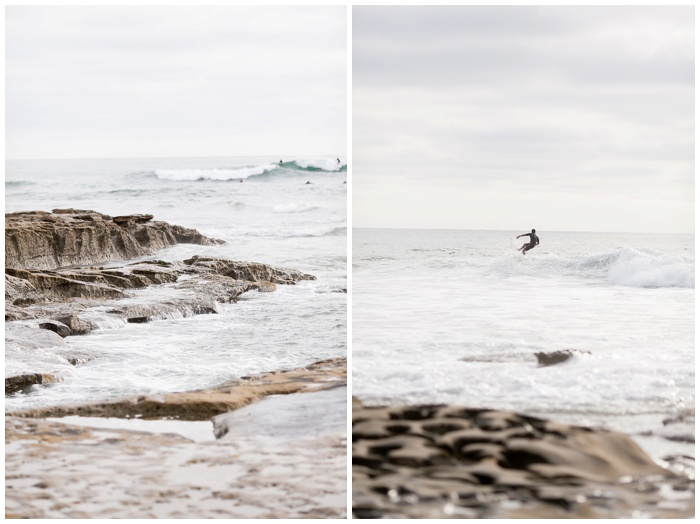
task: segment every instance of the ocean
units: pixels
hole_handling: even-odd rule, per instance
[[[257,262],[296,269],[317,276],[317,280],[300,282],[293,286],[280,285],[274,293],[245,293],[237,303],[220,305],[219,314],[162,320],[143,324],[106,325],[88,335],[65,338],[67,348],[98,357],[75,368],[49,350],[5,353],[5,376],[28,372],[58,373],[65,381],[6,398],[6,411],[50,405],[87,402],[143,394],[154,394],[210,387],[239,376],[303,366],[322,359],[347,355],[347,177],[346,166],[334,157],[266,157],[55,160],[6,160],[5,212],[69,208],[93,210],[113,216],[133,214],[153,214],[154,219],[199,230],[201,234],[227,242],[218,246],[177,245],[146,258],[173,261],[199,255]],[[140,293],[156,295],[160,292],[156,285]]]
[[[629,434],[654,457],[677,453],[694,455],[694,444],[664,437],[664,421],[694,407],[694,287],[694,236],[537,231],[541,244],[524,256],[516,250],[528,239],[514,239],[531,228],[520,231],[353,229],[352,292],[352,393],[368,405],[442,403],[516,411],[565,423],[604,427]],[[567,349],[577,350],[572,359],[554,366],[539,366],[534,354]]]

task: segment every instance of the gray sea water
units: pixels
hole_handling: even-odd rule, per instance
[[[518,411],[564,422],[605,427],[627,432],[657,456],[670,453],[694,454],[694,444],[681,444],[659,436],[666,430],[662,421],[694,407],[694,306],[695,291],[694,236],[537,231],[541,244],[524,256],[516,250],[524,243],[514,237],[527,231],[485,231],[354,229],[352,276],[352,393],[368,404],[447,403]],[[578,349],[575,358],[556,366],[540,367],[534,353]]]
[[[87,335],[65,339],[68,348],[96,355],[96,359],[76,367],[57,357],[51,348],[29,354],[5,352],[5,376],[26,372],[54,372],[66,377],[64,382],[6,398],[6,410],[145,394],[178,391],[213,386],[231,378],[261,372],[299,367],[321,359],[347,355],[347,290],[346,167],[335,158],[296,157],[292,158],[196,158],[6,161],[5,212],[67,208],[90,209],[114,216],[147,212],[159,220],[199,230],[202,234],[227,241],[224,245],[208,247],[180,244],[148,258],[181,260],[198,255],[259,262],[301,270],[318,278],[291,286],[279,286],[275,293],[245,293],[238,303],[221,305],[219,314],[170,319],[144,324],[114,324]],[[156,285],[143,292],[156,296],[160,291]]]

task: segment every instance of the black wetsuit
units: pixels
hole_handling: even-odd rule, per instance
[[[526,250],[532,249],[533,248],[537,245],[539,244],[539,239],[535,233],[526,233],[525,235],[529,236],[530,238],[530,243],[526,246]]]

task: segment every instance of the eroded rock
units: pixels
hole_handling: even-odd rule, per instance
[[[57,209],[50,213],[41,211],[9,213],[5,215],[5,267],[20,269],[46,270],[69,266],[94,264],[111,260],[123,260],[150,255],[161,249],[180,243],[190,243],[204,245],[215,245],[223,241],[205,237],[195,230],[152,220],[151,215],[132,215],[128,217],[118,217],[116,222],[109,216],[91,210]]]
[[[209,257],[204,257],[196,256],[184,261],[184,264],[194,268],[239,280],[256,282],[260,283],[293,284],[301,280],[315,280],[316,277],[295,270],[278,268],[264,264],[252,262],[234,261]]]
[[[49,384],[63,381],[62,377],[52,374],[37,374],[26,374],[15,376],[5,377],[5,395],[7,395],[26,390],[34,385]]]
[[[606,430],[564,425],[529,416],[491,410],[444,406],[366,407],[355,398],[353,404],[353,515],[358,518],[620,518],[644,515],[660,518],[686,518],[693,515],[695,485],[691,479],[660,467],[627,436]],[[674,500],[668,500],[668,492],[674,493]]]
[[[39,328],[48,330],[56,333],[63,338],[72,335],[71,329],[65,324],[59,321],[52,320],[44,322],[38,324]]]
[[[265,373],[248,377],[236,378],[215,388],[179,393],[169,393],[158,395],[145,395],[101,402],[67,406],[56,406],[12,412],[13,417],[60,417],[72,415],[104,417],[137,417],[145,419],[164,418],[175,418],[181,420],[208,420],[217,415],[237,409],[269,395],[286,394],[322,390],[346,384],[347,372],[347,358],[335,358],[314,363],[302,368]],[[219,429],[219,437],[228,430]]]
[[[241,262],[210,258],[198,262],[196,258],[182,262],[144,261],[117,267],[90,266],[86,267],[38,271],[6,269],[6,321],[46,318],[66,325],[73,334],[84,334],[97,328],[110,317],[126,322],[146,322],[158,319],[217,313],[216,303],[236,302],[241,294],[251,290],[270,292],[275,290],[277,284],[292,284],[300,280],[314,280],[314,276],[290,269],[276,267],[254,262]],[[158,284],[164,292],[156,298],[145,296],[139,301],[124,301],[120,299],[140,297],[139,291]]]

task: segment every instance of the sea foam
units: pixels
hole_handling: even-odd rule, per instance
[[[647,252],[631,248],[622,248],[610,264],[607,271],[607,279],[609,283],[635,287],[671,287],[694,288],[694,263],[681,256]]]
[[[517,276],[521,275],[546,278],[562,275],[566,275],[589,279],[600,279],[610,284],[634,287],[648,288],[667,287],[694,288],[694,262],[692,258],[630,247],[624,247],[605,252],[573,257],[568,257],[551,254],[535,254],[524,257],[519,254],[501,257],[495,261],[492,267],[498,272],[507,276]]]
[[[163,180],[184,181],[211,180],[218,180],[222,181],[244,179],[254,176],[261,175],[276,168],[275,164],[266,164],[264,165],[235,168],[193,169],[167,170],[156,170],[155,173],[158,178]]]

